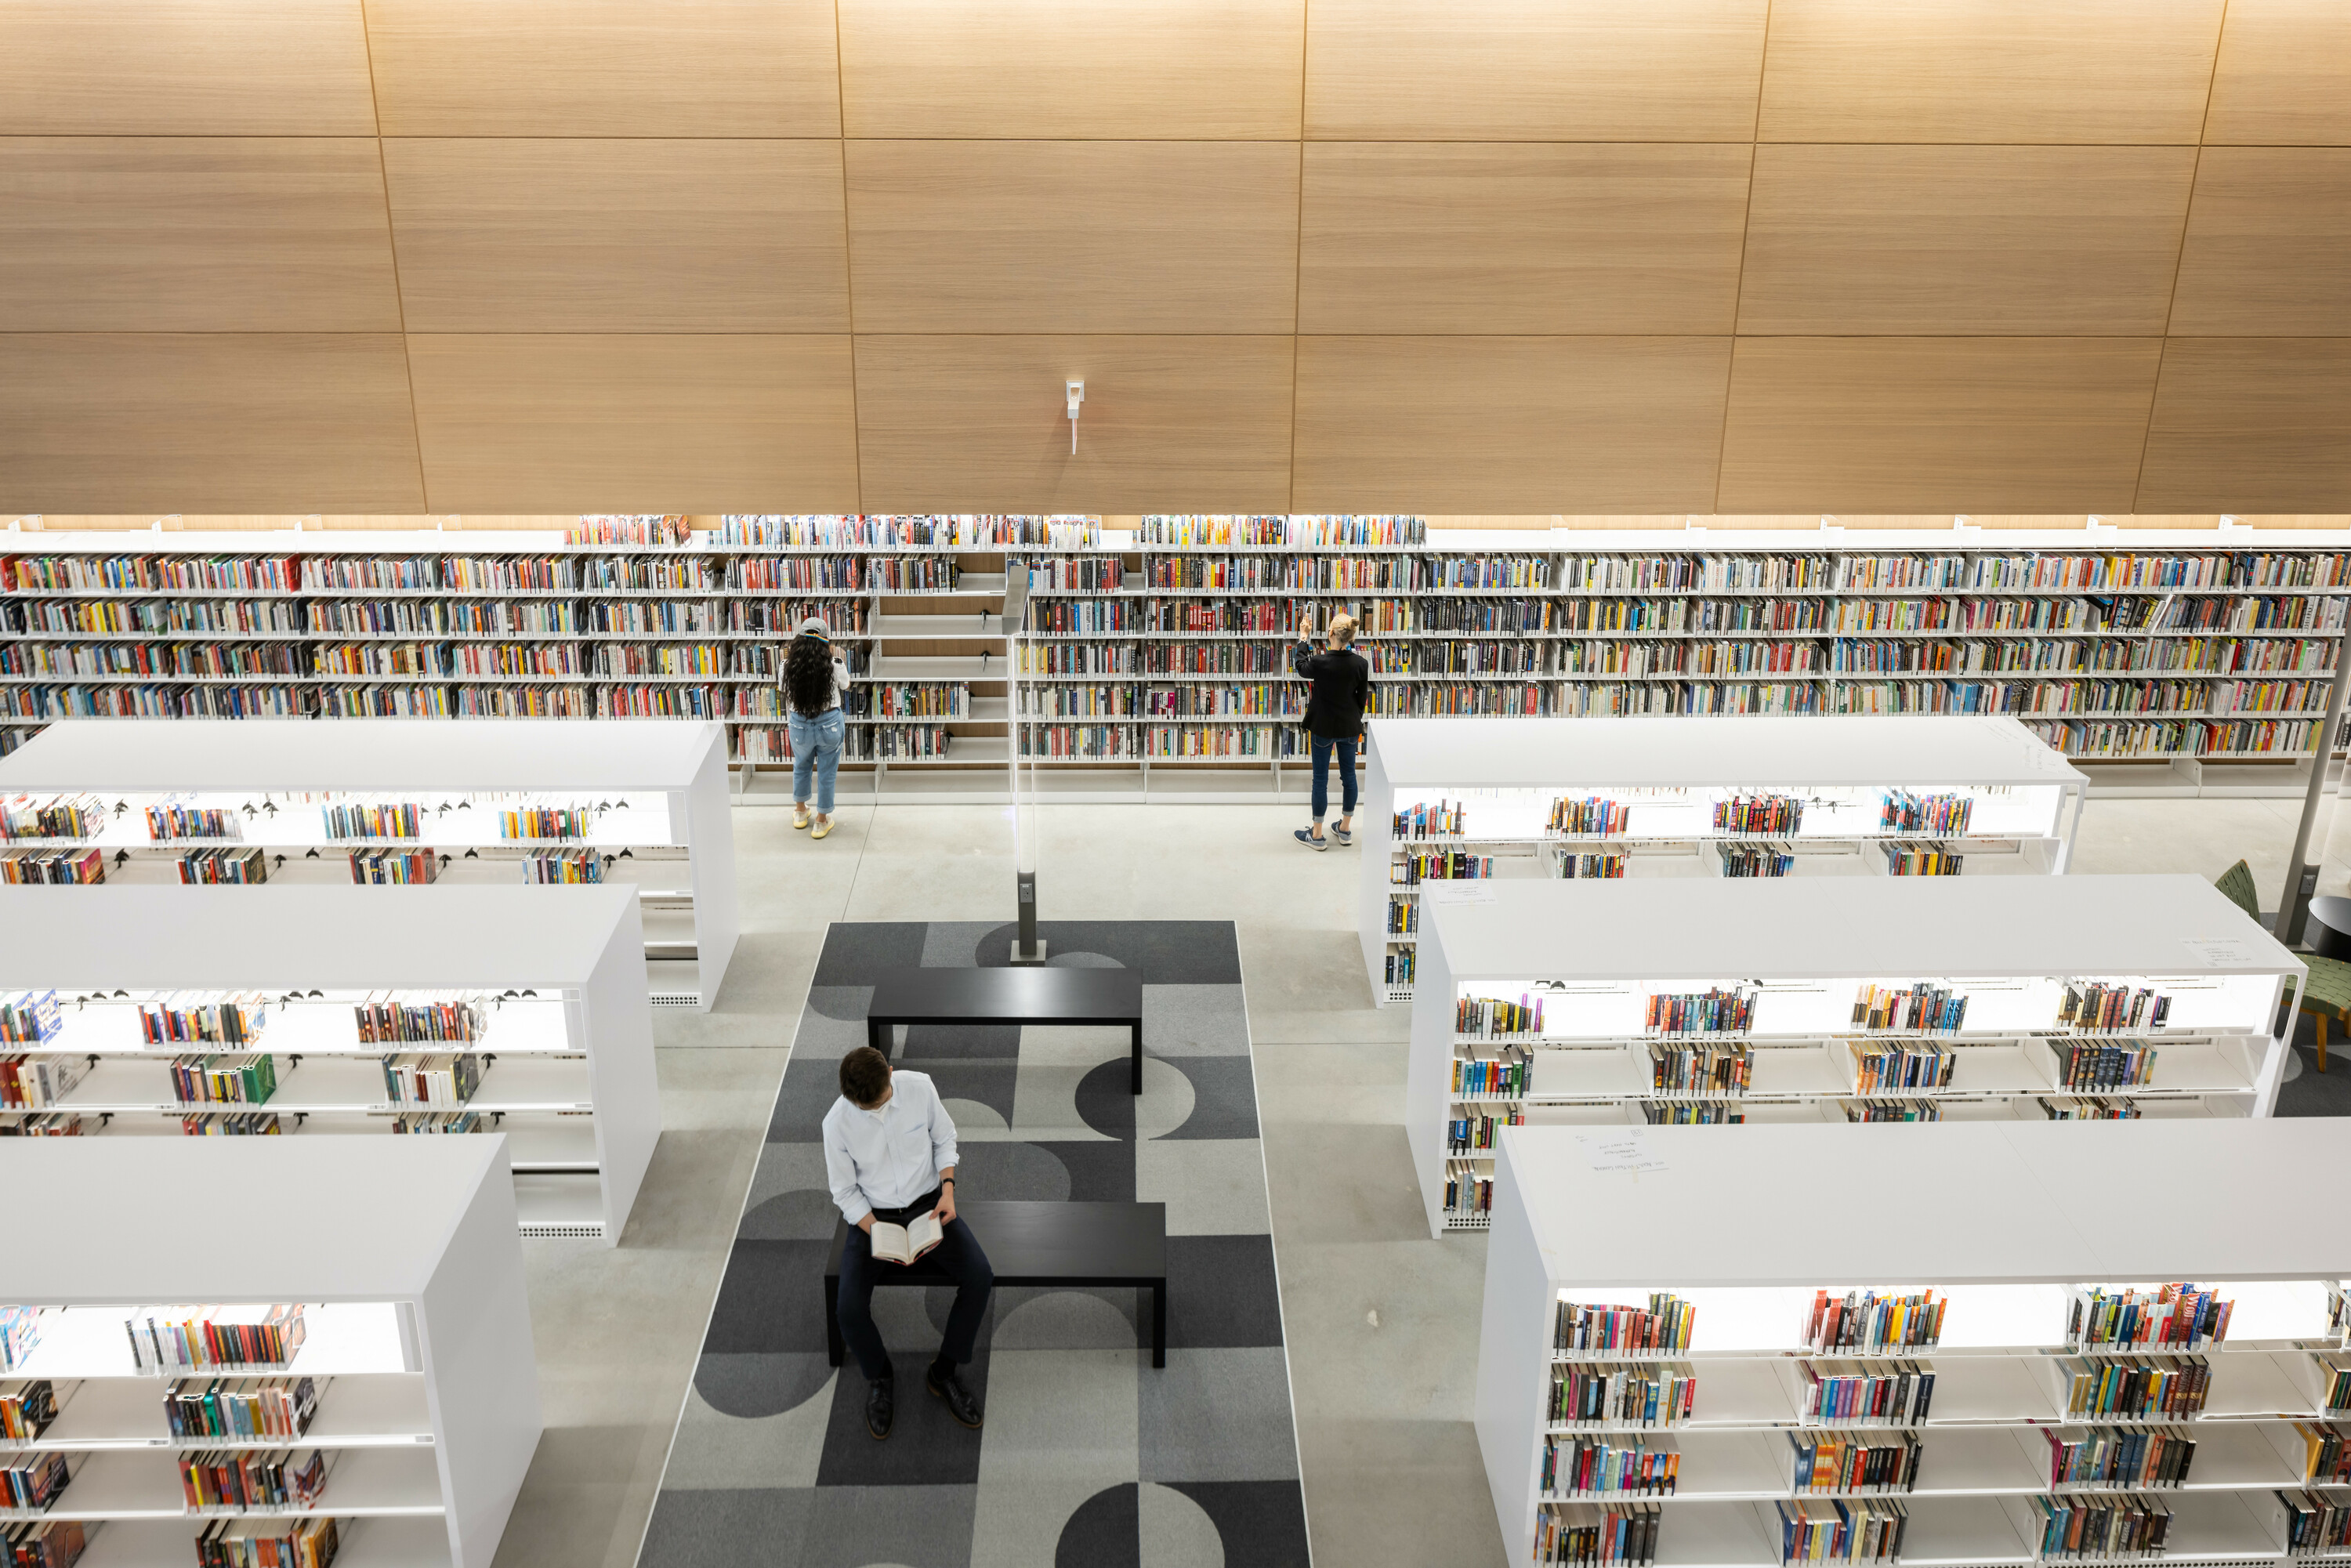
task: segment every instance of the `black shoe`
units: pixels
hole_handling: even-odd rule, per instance
[[[876,1440],[886,1439],[891,1432],[894,1412],[894,1382],[889,1378],[870,1383],[866,1405],[866,1422],[870,1433]]]
[[[935,1363],[926,1375],[926,1386],[930,1393],[945,1401],[953,1417],[967,1427],[977,1428],[981,1427],[983,1417],[979,1402],[963,1385],[956,1371],[951,1367],[944,1372]]]

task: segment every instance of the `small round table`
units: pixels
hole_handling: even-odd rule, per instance
[[[2305,936],[2313,950],[2319,956],[2335,959],[2351,961],[2351,897],[2328,896],[2313,899],[2309,906]]]

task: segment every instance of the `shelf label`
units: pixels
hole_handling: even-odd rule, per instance
[[[1499,896],[1493,888],[1474,883],[1466,883],[1453,885],[1424,883],[1421,886],[1421,896],[1425,902],[1434,904],[1450,906],[1496,904]]]
[[[1667,1162],[1650,1147],[1643,1132],[1636,1130],[1621,1133],[1576,1135],[1575,1141],[1591,1169],[1600,1173],[1617,1171],[1634,1172],[1660,1171],[1667,1168]]]
[[[2248,940],[2241,937],[2183,939],[2183,946],[2207,967],[2252,967],[2262,962]]]

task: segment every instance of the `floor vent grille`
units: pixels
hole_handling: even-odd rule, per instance
[[[558,1239],[601,1239],[605,1234],[601,1224],[582,1224],[524,1221],[518,1227],[519,1233],[526,1237]]]

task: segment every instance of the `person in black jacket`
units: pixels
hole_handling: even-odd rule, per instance
[[[1333,617],[1327,629],[1327,646],[1319,653],[1302,637],[1290,654],[1293,673],[1311,683],[1305,711],[1305,724],[1311,736],[1312,771],[1312,827],[1295,831],[1294,838],[1318,852],[1328,848],[1322,824],[1328,803],[1328,775],[1334,747],[1343,777],[1343,812],[1332,835],[1343,845],[1352,844],[1352,817],[1357,800],[1356,750],[1368,694],[1370,667],[1365,658],[1351,650],[1357,625],[1352,617],[1343,614]]]

